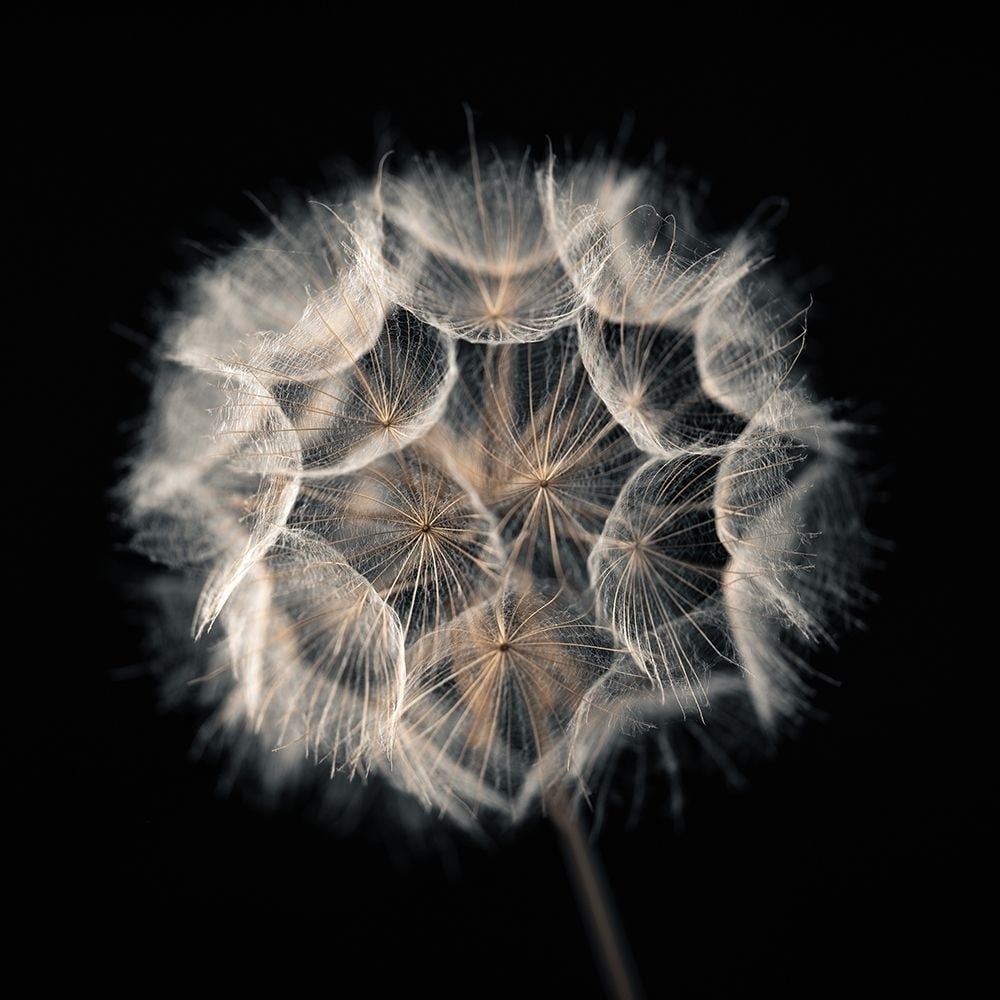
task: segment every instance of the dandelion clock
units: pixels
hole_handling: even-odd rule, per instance
[[[650,739],[675,773],[674,740],[689,731],[721,751],[771,747],[796,728],[811,699],[810,647],[835,635],[853,604],[863,545],[845,425],[807,386],[801,373],[807,305],[781,296],[753,231],[707,243],[683,213],[688,200],[650,173],[607,160],[507,159],[473,153],[466,162],[386,160],[372,179],[274,218],[271,234],[216,260],[190,280],[183,306],[165,326],[150,416],[125,485],[135,547],[178,572],[197,595],[191,631],[208,662],[196,691],[214,704],[212,725],[277,784],[314,769],[318,797],[334,786],[382,783],[437,822],[492,833],[541,815],[561,830],[612,994],[635,996],[633,976],[585,830],[600,786],[623,751]]]

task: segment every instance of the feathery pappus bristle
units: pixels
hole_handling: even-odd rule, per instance
[[[167,324],[150,419],[124,488],[136,548],[175,569],[187,570],[200,589],[192,631],[212,652],[222,685],[219,726],[275,755],[363,777],[377,774],[433,812],[463,823],[513,822],[559,797],[583,794],[621,748],[655,730],[666,755],[678,726],[720,741],[764,741],[794,726],[810,699],[809,645],[831,638],[858,598],[864,543],[845,427],[807,394],[800,370],[806,311],[772,293],[760,278],[763,253],[748,232],[716,247],[676,223],[687,200],[645,172],[600,159],[563,167],[474,155],[461,169],[428,158],[346,193],[335,212],[318,205],[194,277],[185,307]]]

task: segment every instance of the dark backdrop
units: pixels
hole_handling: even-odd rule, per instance
[[[188,759],[198,713],[159,713],[155,687],[143,671],[138,596],[145,571],[107,520],[107,490],[144,400],[151,304],[172,299],[170,279],[199,258],[189,243],[219,247],[260,217],[244,193],[273,194],[279,182],[321,190],[325,173],[348,162],[367,173],[383,148],[461,150],[466,139],[462,102],[472,105],[482,140],[510,138],[519,146],[613,141],[630,113],[625,154],[636,161],[662,140],[672,162],[708,183],[708,216],[721,227],[735,225],[772,195],[788,200],[788,214],[775,233],[776,254],[815,296],[809,350],[828,393],[849,399],[878,428],[870,460],[889,499],[872,514],[874,527],[893,542],[866,629],[820,661],[842,684],[820,692],[825,719],[737,790],[711,774],[691,778],[685,827],[672,827],[661,781],[651,784],[640,822],[612,808],[598,841],[649,996],[820,995],[863,985],[884,989],[944,983],[962,971],[963,839],[977,830],[983,796],[951,718],[963,687],[943,629],[951,602],[937,564],[946,527],[932,519],[949,479],[928,471],[928,435],[940,422],[951,341],[939,270],[961,226],[942,242],[942,218],[959,219],[976,183],[974,135],[941,87],[975,94],[986,74],[975,53],[942,40],[867,39],[827,25],[782,44],[761,24],[752,37],[639,39],[598,55],[588,46],[424,49],[338,31],[334,24],[250,25],[252,42],[185,25],[65,21],[38,49],[40,63],[60,81],[53,97],[22,87],[15,121],[17,246],[44,287],[45,334],[57,337],[76,390],[67,451],[81,462],[71,478],[78,511],[88,510],[102,554],[86,570],[87,651],[77,649],[57,700],[56,763],[18,749],[23,775],[61,808],[57,856],[69,860],[70,875],[33,894],[32,942],[16,965],[34,981],[246,986],[264,983],[346,995],[598,996],[597,980],[554,838],[542,823],[487,848],[452,837],[443,852],[410,845],[375,819],[350,834],[327,834],[300,799],[276,813],[261,812],[245,793],[219,799],[213,765]]]

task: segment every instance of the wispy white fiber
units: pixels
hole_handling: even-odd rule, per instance
[[[726,744],[774,736],[794,726],[811,696],[808,646],[834,637],[855,604],[865,544],[844,427],[806,393],[801,368],[807,304],[785,302],[761,281],[764,253],[750,232],[717,247],[694,233],[685,194],[664,188],[650,172],[599,159],[568,165],[474,157],[461,169],[428,158],[273,224],[273,231],[193,277],[182,309],[167,322],[150,418],[125,488],[136,548],[193,579],[200,590],[192,632],[211,647],[219,688],[219,725],[243,747],[250,735],[261,748],[261,766],[287,777],[290,759],[362,776],[377,773],[432,811],[464,823],[514,820],[566,791],[588,795],[621,749],[654,738],[670,770],[676,733],[688,730]]]

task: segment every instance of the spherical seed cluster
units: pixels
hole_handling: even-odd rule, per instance
[[[461,171],[428,160],[352,193],[349,210],[317,206],[201,274],[169,327],[148,430],[127,486],[137,546],[161,561],[202,574],[194,633],[222,635],[214,654],[230,676],[219,715],[233,730],[254,732],[263,747],[364,775],[376,770],[430,808],[460,820],[489,814],[514,820],[547,797],[585,786],[625,734],[643,726],[707,723],[720,700],[734,701],[768,733],[795,718],[808,694],[795,641],[819,638],[847,602],[852,563],[840,432],[824,408],[809,401],[792,371],[803,342],[804,316],[784,308],[756,278],[757,250],[745,235],[714,251],[640,201],[651,178],[611,163],[590,162],[569,168],[475,158]]]

